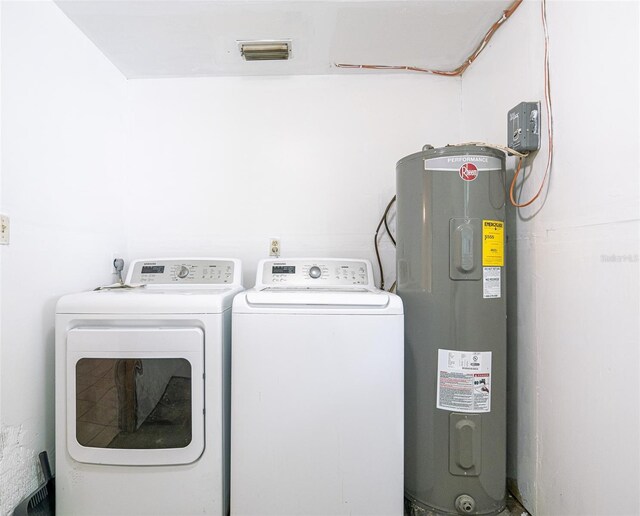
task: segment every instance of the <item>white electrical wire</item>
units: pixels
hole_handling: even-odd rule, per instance
[[[544,32],[544,81],[545,103],[547,114],[547,123],[549,144],[547,165],[545,173],[545,179],[548,174],[552,165],[553,157],[553,115],[551,98],[550,77],[549,48],[549,34],[547,22],[547,11],[546,13],[547,4],[547,0],[542,0],[541,5],[541,14]]]

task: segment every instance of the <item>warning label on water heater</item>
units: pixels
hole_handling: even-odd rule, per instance
[[[438,349],[438,358],[437,408],[450,411],[474,413],[489,413],[491,406],[491,352],[466,352]]]
[[[501,298],[501,267],[483,267],[483,299]]]

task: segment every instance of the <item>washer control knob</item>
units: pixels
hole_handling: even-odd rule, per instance
[[[181,266],[180,266],[176,272],[176,276],[179,278],[183,279],[187,277],[189,273],[189,268],[183,265]]]
[[[312,266],[309,270],[309,275],[310,277],[315,279],[320,278],[322,273],[320,268],[317,266]]]

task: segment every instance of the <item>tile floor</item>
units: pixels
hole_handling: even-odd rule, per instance
[[[518,502],[519,501],[508,492],[507,501],[507,508],[498,516],[531,516],[529,512]]]
[[[77,424],[76,435],[78,442],[84,446],[97,447],[106,447],[119,432],[117,408],[118,407],[117,394],[114,375],[114,359],[84,358],[79,361],[76,367],[76,410]]]

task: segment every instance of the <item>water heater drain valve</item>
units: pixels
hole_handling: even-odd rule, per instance
[[[466,494],[464,494],[457,497],[455,501],[455,506],[457,510],[460,514],[471,514],[475,511],[476,505],[474,498]]]

